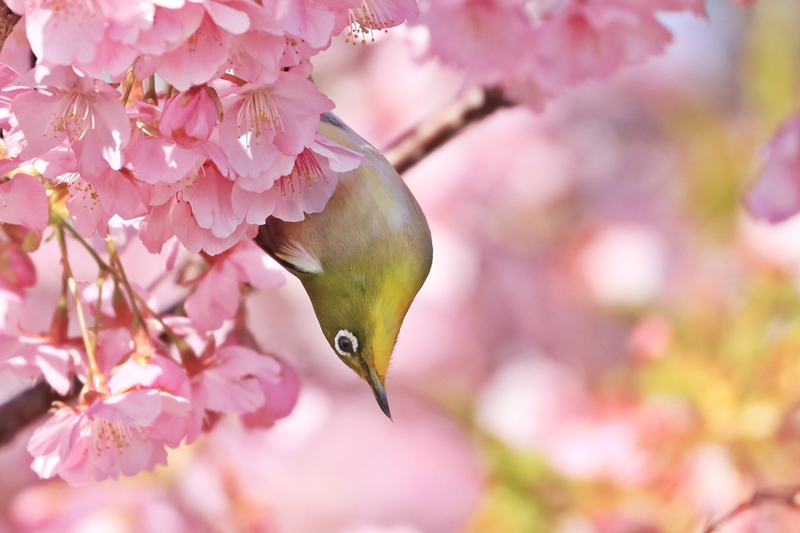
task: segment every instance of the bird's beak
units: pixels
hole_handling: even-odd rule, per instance
[[[368,382],[381,409],[386,416],[391,420],[391,415],[384,385],[373,367],[365,364],[367,372]]]

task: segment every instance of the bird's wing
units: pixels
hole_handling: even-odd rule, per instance
[[[274,219],[269,218],[259,229],[255,242],[278,262],[294,274],[317,274],[322,272],[323,268],[320,259],[297,240],[287,237],[278,227],[281,223]]]

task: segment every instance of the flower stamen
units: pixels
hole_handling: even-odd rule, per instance
[[[287,188],[289,197],[293,197],[295,193],[302,194],[304,187],[308,188],[320,179],[327,183],[324,173],[319,163],[310,150],[306,148],[297,156],[294,167],[289,175],[281,177],[279,181],[280,192],[282,196],[287,196]]]
[[[381,0],[362,0],[362,5],[358,8],[349,9],[349,28],[346,38],[346,42],[351,42],[355,45],[356,41],[360,40],[362,44],[366,44],[369,35],[371,43],[375,41],[373,30],[388,32],[387,28],[396,25],[395,21],[390,12],[386,9]]]
[[[248,132],[257,139],[267,131],[271,132],[273,137],[284,133],[284,128],[278,108],[269,90],[265,89],[250,91],[245,97],[237,116],[237,121],[240,132]]]
[[[95,129],[95,118],[87,97],[85,93],[74,91],[60,101],[51,121],[51,126],[54,132],[59,133],[67,132],[66,133],[71,143],[80,140],[91,129]]]

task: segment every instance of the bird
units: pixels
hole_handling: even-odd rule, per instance
[[[367,162],[353,170],[339,174],[335,191],[322,212],[307,215],[301,222],[288,222],[270,215],[260,227],[254,242],[300,280],[310,299],[324,336],[340,360],[368,383],[383,413],[392,420],[386,392],[386,375],[401,325],[414,299],[428,276],[432,265],[433,249],[430,229],[422,209],[401,177],[381,153],[329,111],[322,115],[318,132],[333,141],[362,155]]]

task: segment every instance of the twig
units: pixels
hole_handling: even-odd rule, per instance
[[[474,90],[468,93],[464,99],[451,105],[433,118],[404,134],[392,144],[390,148],[385,151],[385,155],[401,175],[437,149],[453,138],[469,125],[474,122],[480,121],[500,109],[516,105],[506,97],[499,88],[485,88]]]
[[[34,422],[48,411],[56,401],[69,403],[75,400],[83,385],[78,379],[74,378],[69,394],[65,396],[58,394],[45,382],[41,381],[0,406],[0,445],[9,444],[20,430]]]
[[[745,512],[765,504],[770,503],[783,505],[789,508],[800,511],[800,486],[780,488],[767,488],[755,491],[749,500],[744,501],[728,512],[715,520],[709,522],[707,526],[703,529],[703,533],[715,533],[723,525],[738,517]]]

